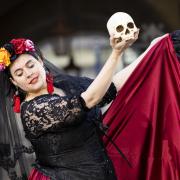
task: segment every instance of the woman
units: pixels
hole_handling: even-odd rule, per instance
[[[32,144],[36,155],[36,162],[35,167],[32,171],[29,180],[36,180],[42,179],[63,180],[115,180],[116,178],[112,164],[108,157],[102,142],[100,128],[102,127],[99,107],[104,105],[114,99],[117,91],[120,87],[116,81],[118,74],[114,79],[112,84],[113,73],[117,65],[119,58],[125,49],[133,43],[138,38],[138,31],[134,37],[126,42],[119,42],[111,36],[110,41],[112,48],[112,52],[104,66],[98,75],[93,81],[87,78],[73,77],[65,75],[57,76],[52,82],[52,77],[45,70],[42,56],[35,46],[32,41],[25,39],[14,39],[3,46],[0,51],[1,60],[0,67],[3,72],[11,82],[11,90],[14,94],[14,111],[19,112],[21,109],[21,118],[26,136]]]

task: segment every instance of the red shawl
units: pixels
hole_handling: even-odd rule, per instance
[[[180,64],[174,50],[170,35],[166,36],[152,47],[145,56],[141,62],[136,68],[120,91],[106,114],[104,118],[104,123],[110,127],[108,133],[108,134],[125,155],[132,167],[128,165],[127,161],[122,158],[115,147],[105,137],[104,140],[108,153],[113,162],[119,180],[180,180],[180,100]]]

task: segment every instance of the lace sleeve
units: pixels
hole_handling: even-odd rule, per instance
[[[117,94],[117,91],[115,86],[114,83],[111,83],[111,84],[105,95],[104,95],[102,99],[98,104],[99,107],[102,107],[108,104],[113,100],[114,100]]]
[[[113,82],[112,82],[106,93],[103,97],[101,101],[99,102],[97,106],[100,107],[102,107],[108,104],[114,99],[115,99],[115,98],[117,94],[117,90]],[[92,82],[94,80],[86,77],[79,77],[78,79],[79,85],[83,88],[84,92]]]
[[[82,96],[62,97],[56,94],[52,95],[48,94],[46,95],[42,95],[34,99],[24,103],[22,106],[21,116],[23,124],[28,131],[33,134],[36,135],[43,132],[43,131],[55,129],[57,128],[70,126],[79,123],[83,119],[82,117],[84,114],[86,110]]]

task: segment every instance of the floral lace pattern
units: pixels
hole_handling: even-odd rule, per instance
[[[48,129],[64,127],[73,125],[80,122],[83,119],[81,118],[84,113],[84,110],[82,97],[78,96],[74,96],[70,97],[64,96],[63,97],[56,94],[50,95],[51,94],[46,94],[35,98],[27,102],[24,102],[22,106],[21,118],[22,118],[26,128],[33,134],[36,135]]]

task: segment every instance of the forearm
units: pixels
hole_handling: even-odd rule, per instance
[[[112,78],[116,67],[119,61],[119,59],[121,55],[121,53],[115,50],[113,50],[110,56],[106,62],[102,69],[98,75],[85,92],[84,91],[81,95],[85,101],[88,108],[90,108],[97,104],[102,98],[104,96],[112,81]]]
[[[112,80],[118,92],[120,90],[130,76],[134,70],[141,61],[147,52],[145,52],[140,56],[132,63],[117,73],[113,76],[113,80]]]
[[[81,95],[83,98],[85,102],[87,107],[90,108],[94,106],[99,103],[99,102],[105,94],[110,85],[111,84],[114,72],[117,65],[120,57],[122,53],[127,48],[135,42],[138,36],[139,30],[135,35],[134,33],[134,38],[124,41],[119,41],[119,39],[115,38],[112,35],[110,38],[110,44],[112,48],[112,52],[102,69],[98,75],[85,92],[84,91]]]

